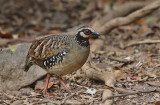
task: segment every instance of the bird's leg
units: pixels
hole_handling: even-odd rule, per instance
[[[63,81],[62,78],[58,78],[59,82],[60,82],[61,86],[63,86],[68,93],[71,93],[72,92],[66,85]]]
[[[50,74],[47,74],[46,78],[46,82],[43,90],[43,95],[46,95],[47,94],[48,86],[50,78]]]

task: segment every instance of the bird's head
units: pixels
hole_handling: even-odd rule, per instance
[[[97,37],[101,35],[92,28],[93,27],[87,26],[82,26],[84,27],[80,27],[78,30],[78,33],[77,34],[82,37],[86,39],[93,38],[99,38]]]

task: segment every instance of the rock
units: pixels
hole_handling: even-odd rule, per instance
[[[19,44],[11,47],[11,48],[7,48],[3,49],[0,53],[0,90],[3,91],[9,90],[13,91],[18,90],[23,87],[25,87],[31,84],[37,80],[38,79],[42,77],[47,74],[46,73],[45,70],[35,65],[34,65],[30,68],[28,72],[25,72],[24,69],[25,62],[28,50],[29,50],[30,44],[29,44],[25,43],[27,44]],[[12,47],[13,48],[15,49],[11,51]]]

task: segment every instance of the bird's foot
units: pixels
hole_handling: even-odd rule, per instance
[[[68,93],[72,93],[72,92],[66,85],[63,81],[62,78],[60,78],[58,79],[61,85],[62,86],[63,86]]]
[[[48,90],[47,88],[44,88],[42,92],[44,96],[45,95],[49,95]]]

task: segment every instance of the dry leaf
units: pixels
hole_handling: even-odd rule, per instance
[[[160,101],[158,101],[154,104],[156,105],[160,105]]]
[[[10,49],[13,53],[16,49],[16,47],[10,47]]]
[[[91,94],[92,96],[96,93],[96,89],[92,88],[91,88],[87,90],[87,93]]]
[[[40,90],[44,89],[44,85],[43,85],[39,87],[34,88],[36,89],[34,90]],[[53,82],[49,82],[48,87],[49,88],[51,88],[52,87],[54,83]]]
[[[13,34],[8,32],[4,32],[0,31],[0,37],[3,38],[13,38]]]
[[[144,21],[145,20],[140,19],[136,20],[136,23],[139,24],[146,24],[146,22]]]
[[[126,75],[120,70],[116,70],[114,73],[116,80],[119,79],[126,79]]]
[[[14,42],[15,40],[16,39],[12,39],[0,38],[0,46],[2,46],[6,45],[11,42]]]
[[[152,82],[147,82],[149,85],[153,86],[160,87],[160,81],[150,81]]]
[[[105,100],[106,96],[107,97],[113,96],[112,95],[113,92],[111,90],[107,89],[105,90],[104,90],[102,98],[102,100]],[[113,101],[112,99],[108,99],[110,100],[107,100],[103,103],[99,105],[112,105]]]

